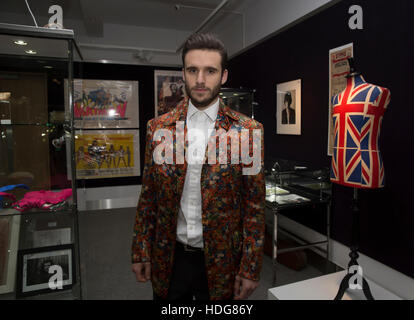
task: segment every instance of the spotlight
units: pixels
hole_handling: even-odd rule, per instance
[[[23,40],[17,40],[13,42],[17,45],[19,45],[23,46],[28,45],[26,44],[28,43]]]

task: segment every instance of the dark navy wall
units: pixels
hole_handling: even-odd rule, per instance
[[[412,16],[414,6],[412,0],[344,0],[331,7],[265,41],[232,59],[229,64],[229,86],[255,88],[257,92],[255,97],[260,106],[255,111],[256,119],[264,124],[266,160],[273,157],[299,161],[318,167],[330,166],[330,159],[327,155],[328,105],[329,98],[328,55],[330,49],[353,42],[357,69],[362,72],[367,81],[391,89],[392,100],[384,118],[380,141],[380,147],[385,165],[386,187],[381,190],[360,191],[361,221],[360,252],[414,278],[414,214],[412,161],[414,143],[412,122],[414,118],[414,107],[412,103],[412,81],[413,41],[410,34],[413,29]],[[302,136],[276,135],[276,84],[302,78]],[[332,238],[349,246],[351,234],[351,214],[350,207],[353,193],[353,189],[333,185]],[[355,31],[349,30],[348,21],[351,16],[348,12],[349,7],[355,4],[362,6],[364,14],[364,29]]]

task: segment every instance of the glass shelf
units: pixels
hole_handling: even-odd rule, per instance
[[[48,265],[61,266],[67,286],[48,295],[46,299],[81,299],[79,248],[76,184],[68,178],[68,168],[72,168],[74,161],[73,153],[66,143],[74,139],[72,108],[70,104],[66,114],[70,116],[65,119],[65,98],[64,82],[73,83],[73,59],[83,60],[74,40],[73,30],[57,30],[5,24],[0,24],[0,186],[10,197],[3,196],[0,200],[0,299],[13,299],[17,298],[34,299],[41,298],[49,290],[48,281],[39,282],[39,278],[50,279]],[[27,192],[44,190],[57,192],[64,189],[72,189],[72,195],[53,210],[34,208],[21,212],[12,208],[13,203],[20,201]],[[26,49],[13,43],[17,39],[28,42]],[[37,51],[37,56],[30,56],[24,53],[28,48]],[[66,97],[73,101],[71,90],[68,90]],[[19,187],[9,190],[13,185],[23,185],[28,188]]]
[[[266,163],[266,200],[270,205],[289,206],[300,206],[307,203],[317,203],[329,201],[331,193],[331,184],[329,180],[329,168],[311,168],[301,163],[278,159],[273,159]]]

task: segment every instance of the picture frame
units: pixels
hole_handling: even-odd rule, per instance
[[[76,271],[74,249],[74,244],[69,244],[65,245],[19,250],[17,262],[17,279],[16,298],[23,298],[36,295],[70,289],[76,282]],[[62,273],[62,286],[53,290],[48,283],[55,274],[47,272],[51,266],[57,266],[61,267]]]
[[[301,79],[296,80],[278,84],[276,86],[276,94],[277,98],[276,107],[276,120],[277,134],[292,135],[301,135]]]
[[[38,217],[35,221],[35,226],[34,231],[30,233],[31,237],[30,247],[38,248],[43,247],[63,245],[69,244],[73,242],[73,236],[74,230],[73,221],[71,221],[71,214],[60,213],[62,214],[51,216],[46,216]]]
[[[96,129],[139,128],[139,81],[133,81],[110,80],[90,79],[74,79],[73,83],[74,125],[76,129]],[[65,78],[65,119],[70,119],[68,92],[68,82]]]
[[[333,153],[334,137],[334,131],[332,117],[333,109],[331,101],[332,97],[343,91],[346,87],[347,83],[346,75],[350,73],[350,68],[348,62],[348,58],[354,57],[353,43],[349,43],[349,44],[336,48],[329,50],[329,91],[328,114],[328,136],[327,155],[331,157]]]
[[[174,109],[177,104],[186,97],[185,84],[182,71],[166,70],[154,70],[154,93],[155,117],[160,116]]]
[[[140,149],[139,130],[75,130],[75,152],[76,174],[76,179],[95,179],[108,178],[133,177],[141,175],[140,160]],[[69,180],[73,179],[70,164],[70,152],[67,151],[68,166],[67,167]],[[70,150],[70,143],[67,149]]]

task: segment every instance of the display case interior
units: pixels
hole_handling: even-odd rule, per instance
[[[255,90],[249,89],[225,88],[220,89],[220,95],[226,105],[232,109],[245,115],[249,117],[254,118],[254,108],[256,104],[254,100],[254,96]]]
[[[78,229],[77,220],[76,185],[68,178],[67,165],[72,166],[71,150],[65,150],[73,138],[73,116],[65,117],[63,81],[67,78],[70,84],[73,80],[73,61],[81,59],[72,30],[54,30],[24,26],[0,24],[0,234],[0,299],[27,298],[37,298],[48,292],[51,299],[62,297],[77,299],[81,297],[78,253]],[[46,280],[51,278],[50,267],[56,265],[62,266],[64,290],[52,290]]]
[[[331,194],[331,184],[329,178],[329,168],[315,168],[300,162],[293,161],[282,159],[272,159],[265,162],[266,184],[266,200],[272,203],[277,203],[278,205],[299,203],[309,201],[323,201],[329,198]]]

